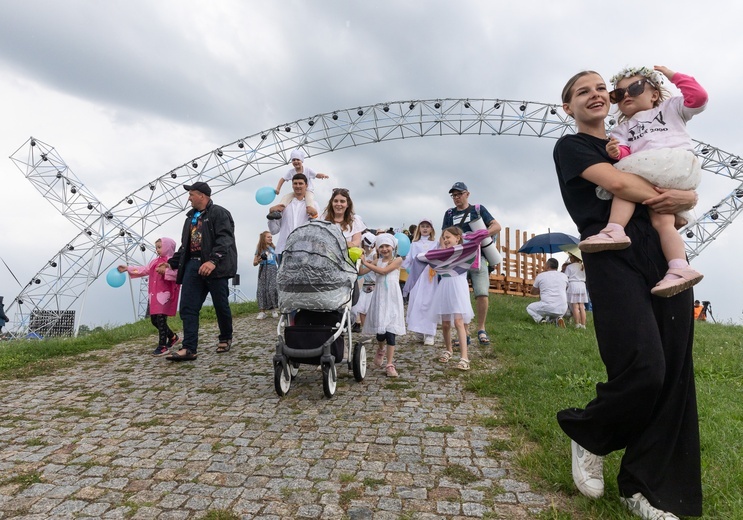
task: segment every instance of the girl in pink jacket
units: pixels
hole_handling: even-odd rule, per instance
[[[133,278],[149,276],[148,284],[149,300],[149,312],[152,324],[157,328],[159,336],[159,343],[153,353],[154,356],[162,356],[168,354],[171,348],[177,344],[180,340],[179,336],[170,329],[167,323],[167,317],[176,315],[180,286],[176,284],[176,271],[167,266],[167,262],[173,255],[177,246],[173,239],[162,237],[155,242],[157,257],[152,260],[146,267],[121,265],[117,268],[119,272],[127,272]],[[158,272],[158,267],[163,265],[167,267],[163,275]]]

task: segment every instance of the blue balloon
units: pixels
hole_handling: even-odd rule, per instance
[[[115,288],[121,287],[126,281],[126,274],[119,272],[117,268],[114,267],[110,270],[109,270],[106,276],[107,283],[112,287]]]
[[[263,187],[258,189],[255,196],[257,202],[262,205],[267,205],[271,203],[275,198],[276,194],[273,188],[269,187]]]
[[[400,256],[406,256],[410,249],[410,239],[403,233],[399,232],[394,235],[398,242],[397,254]]]

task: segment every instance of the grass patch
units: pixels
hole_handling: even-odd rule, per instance
[[[364,487],[368,487],[374,489],[375,489],[380,486],[385,484],[385,480],[383,479],[375,479],[370,477],[366,477],[365,479],[364,477],[363,483]]]
[[[20,486],[20,490],[23,490],[27,488],[36,483],[42,483],[41,475],[36,472],[31,472],[17,475],[0,481],[0,485],[9,485],[14,484]]]
[[[472,483],[478,481],[479,477],[462,465],[452,464],[445,468],[442,474],[453,481],[463,485]]]
[[[26,440],[24,444],[27,446],[45,446],[49,444],[40,438],[36,437]]]
[[[353,488],[342,491],[339,494],[339,505],[344,508],[348,506],[352,500],[360,499],[363,493],[362,489],[357,487],[358,488]]]
[[[482,424],[490,428],[507,427],[511,434],[511,441],[493,440],[487,451],[505,449],[516,453],[516,463],[537,489],[561,493],[572,498],[568,504],[575,509],[572,517],[588,520],[630,518],[619,503],[616,479],[622,452],[613,453],[605,459],[606,497],[597,501],[585,500],[577,494],[571,476],[569,441],[557,424],[555,412],[568,407],[583,406],[595,396],[595,384],[606,380],[606,372],[599,355],[590,312],[587,331],[535,326],[525,312],[526,299],[512,296],[491,295],[488,328],[495,331],[494,347],[499,361],[498,370],[474,370],[465,382],[467,389],[482,396],[497,397],[502,411],[498,416],[481,419]],[[705,518],[743,518],[743,471],[736,453],[743,451],[743,368],[743,327],[708,323],[696,323],[694,357],[702,452],[702,477]],[[570,515],[550,509],[540,514],[539,519],[567,520]]]
[[[355,481],[356,479],[355,475],[353,474],[344,474],[346,473],[339,475],[339,482],[344,485],[349,484]]]
[[[240,516],[230,511],[222,509],[217,510],[210,510],[200,519],[205,520],[240,520]]]

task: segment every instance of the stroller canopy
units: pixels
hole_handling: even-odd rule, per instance
[[[337,310],[351,300],[353,287],[358,277],[356,268],[348,256],[346,240],[338,226],[327,221],[313,220],[297,228],[288,235],[278,271],[277,280],[279,307],[283,313],[298,309],[328,311]]]

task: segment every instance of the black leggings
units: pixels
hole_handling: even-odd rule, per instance
[[[151,318],[151,323],[157,328],[159,337],[159,346],[168,346],[169,341],[175,336],[174,332],[170,329],[167,323],[167,315],[163,314],[154,314],[150,316]]]

